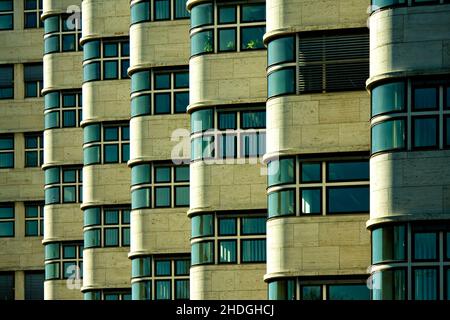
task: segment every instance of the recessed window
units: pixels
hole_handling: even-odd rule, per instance
[[[295,36],[290,36],[288,37],[283,37],[275,39],[269,42],[268,47],[268,66],[271,66],[277,64],[291,62],[295,62]]]
[[[14,97],[14,66],[12,65],[0,65],[0,100],[3,99],[13,99]]]
[[[72,203],[82,203],[82,169],[78,167],[62,166],[64,167],[56,167],[45,169],[45,204]]]
[[[413,130],[414,134],[413,145],[414,148],[423,148],[438,147],[439,132],[438,131],[438,118],[432,117],[413,117]]]
[[[0,169],[14,168],[14,135],[0,135]]]
[[[15,273],[13,272],[0,272],[0,299],[4,301],[7,300],[15,300],[15,280],[14,282]],[[1,5],[0,3],[0,7],[1,9]]]
[[[0,3],[0,31],[3,30],[13,30],[14,28],[14,11],[13,0],[2,0]]]
[[[372,231],[372,263],[374,264],[382,262],[395,261],[402,261],[406,259],[406,246],[407,241],[406,236],[406,227],[403,225],[399,225],[397,226],[387,226],[376,229]]]
[[[413,270],[414,300],[438,300],[439,293],[438,276],[438,270],[434,268],[417,268]]]
[[[82,51],[83,49],[80,44],[81,34],[81,16],[74,16],[76,15],[69,16],[64,14],[62,15],[57,15],[49,16],[44,19],[44,54],[63,52],[69,52]]]
[[[41,22],[40,16],[42,15],[43,9],[43,1],[41,0],[24,0],[24,27],[25,29],[30,28],[41,28],[44,26],[42,20]]]
[[[382,152],[380,151],[401,150],[406,147],[406,127],[404,119],[397,119],[395,120],[391,120],[378,123],[372,127],[372,153]]]
[[[131,7],[131,24],[140,23],[150,21],[161,21],[183,19],[189,19],[189,13],[186,8],[186,4],[187,0],[144,0],[134,3]],[[153,7],[153,12],[151,12],[151,7]]]
[[[437,233],[431,232],[418,232],[414,234],[414,260],[436,260],[438,256],[438,251],[437,253],[438,246],[437,237]]]
[[[40,167],[43,163],[43,133],[32,133],[24,135],[25,141],[25,167]]]
[[[11,204],[7,203],[0,203],[0,238],[5,238],[14,237],[15,235],[15,218],[14,205],[12,202]]]
[[[25,203],[25,236],[31,236],[35,237],[44,235],[44,203]]]
[[[437,87],[420,87],[418,88],[414,88],[413,92],[413,96],[414,110],[434,110],[438,108],[439,98],[438,93],[439,91]]]
[[[45,244],[45,280],[74,279],[82,280],[83,274],[83,244],[78,242],[55,242]]]
[[[24,64],[24,71],[25,93],[25,98],[41,97],[41,91],[43,87],[43,68],[42,63],[38,64]]]
[[[306,188],[301,190],[302,207],[301,212],[303,214],[321,214],[322,210],[322,189],[320,188]]]

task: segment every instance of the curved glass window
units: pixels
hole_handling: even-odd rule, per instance
[[[152,275],[152,261],[151,257],[145,257],[141,258],[136,258],[132,259],[132,276],[133,278],[138,277],[147,277]]]
[[[291,94],[296,94],[295,66],[291,68],[286,68],[278,70],[273,72],[268,75],[268,98],[280,95]]]
[[[90,42],[86,42],[83,47],[83,54],[84,60],[88,60],[98,58],[100,58],[100,41],[88,41]]]
[[[148,2],[138,2],[140,3],[135,3],[131,8],[131,24],[138,23],[146,21],[150,21],[150,3]]]
[[[95,208],[89,208],[84,210],[84,226],[97,225],[101,224],[101,209],[97,207]]]
[[[101,247],[101,230],[99,229],[91,229],[93,230],[88,230],[84,231],[84,242],[85,248],[88,248]]]
[[[100,80],[101,79],[100,68],[100,63],[98,62],[94,62],[92,63],[91,63],[84,65],[83,71],[84,75],[84,80],[85,82],[90,81]]]
[[[94,124],[92,125],[87,125],[84,129],[83,134],[84,132],[84,143],[96,142],[100,141],[101,137],[101,128],[100,124]]]
[[[392,7],[402,5],[407,5],[408,1],[406,0],[372,0],[372,12],[383,8]],[[424,0],[426,1],[428,0]]]
[[[44,34],[52,33],[54,32],[58,32],[59,30],[59,16],[53,16],[46,18],[44,21]]]
[[[207,110],[202,110],[196,111],[191,114],[191,132],[194,133],[205,131],[205,130],[212,129],[214,126],[213,110],[211,109],[205,109]]]
[[[202,31],[192,35],[191,40],[191,56],[197,55],[203,53],[210,53],[214,51],[214,38],[213,31],[207,30],[206,31]]]
[[[212,236],[214,233],[214,217],[211,213],[207,215],[200,215],[192,217],[191,222],[192,229],[191,230],[191,235],[194,239],[194,237],[199,237]]]
[[[295,183],[295,163],[293,158],[288,158],[290,159],[285,159],[277,160],[269,162],[268,167],[268,173],[269,171],[268,180],[268,187],[281,184]]]
[[[295,280],[291,279],[287,279],[285,280],[281,280],[273,281],[268,284],[268,296],[269,300],[295,300],[296,298],[296,291]]]
[[[60,43],[59,36],[57,35],[53,36],[52,36],[45,38],[44,43],[44,54],[54,53],[55,52],[59,52],[60,50]]]
[[[193,265],[204,264],[209,264],[214,262],[214,245],[212,241],[207,241],[209,242],[204,242],[196,243],[192,244],[191,250],[192,258],[191,256],[192,261],[191,264]]]
[[[372,263],[374,264],[382,262],[391,261],[402,261],[406,259],[406,226],[386,226],[372,231]]]
[[[377,152],[402,149],[406,148],[406,127],[404,119],[397,119],[383,122],[377,124],[372,127],[372,138],[371,142],[372,146],[372,153],[377,153]]]
[[[407,295],[406,288],[406,274],[405,270],[401,269],[395,269],[393,270],[386,270],[377,272],[372,275],[372,300],[406,300]]]
[[[275,64],[290,62],[295,62],[295,36],[289,36],[287,37],[283,37],[272,40],[268,43],[268,66],[271,66]]]
[[[213,12],[214,12],[212,3],[205,3],[192,7],[191,12],[191,28],[197,27],[205,25],[209,25],[213,24]]]
[[[284,190],[280,191],[273,192],[268,195],[268,214],[269,218],[277,216],[290,215],[295,215],[295,190]]]
[[[140,188],[142,189],[137,189],[132,191],[131,193],[132,203],[132,209],[150,208],[151,206],[151,188]]]
[[[58,108],[60,105],[60,97],[59,92],[50,92],[46,94],[45,93],[44,99],[45,103],[44,101],[45,109],[47,109]]]
[[[58,183],[60,180],[60,172],[58,167],[53,167],[55,168],[50,168],[45,170],[45,184],[51,184]]]
[[[144,90],[150,90],[151,88],[150,75],[150,71],[141,71],[134,73],[131,77],[131,93],[136,92]]]
[[[392,83],[389,83],[378,86],[372,89],[371,96],[372,116],[374,116],[385,113],[390,112],[399,112],[405,110],[406,104],[406,87],[404,82],[396,82]]]
[[[151,165],[149,164],[144,164],[142,165],[137,165],[132,167],[132,171],[131,176],[132,174],[132,180],[131,184],[134,185],[149,183],[151,183]]]
[[[101,163],[101,150],[100,146],[92,146],[90,147],[84,148],[83,153],[84,165],[88,165],[97,164]]]
[[[45,260],[49,260],[58,259],[60,258],[60,247],[59,243],[51,243],[45,245]]]
[[[136,97],[132,98],[131,103],[131,115],[132,117],[151,114],[151,95],[141,95]]]
[[[206,136],[198,138],[192,139],[191,144],[191,157],[192,161],[198,160],[202,160],[214,157],[214,137],[210,136]]]
[[[132,300],[151,300],[152,296],[152,285],[151,281],[139,281],[141,282],[136,282],[132,283],[131,288],[132,286]]]

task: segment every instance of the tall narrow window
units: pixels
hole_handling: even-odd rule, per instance
[[[13,99],[14,97],[14,66],[12,65],[0,65],[0,99]]]
[[[40,167],[43,163],[43,133],[33,133],[31,134],[25,134],[24,139],[25,137],[25,167]]]
[[[25,64],[24,67],[25,94],[25,98],[40,97],[41,95],[41,91],[43,87],[43,68],[42,63],[38,64]]]
[[[30,28],[41,28],[43,27],[43,23],[40,18],[41,15],[43,11],[43,0],[24,0],[24,27],[25,29]]]

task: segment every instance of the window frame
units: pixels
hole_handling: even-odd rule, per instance
[[[15,167],[15,160],[16,162],[15,151],[16,144],[15,141],[15,135],[13,134],[0,134],[0,139],[11,139],[12,143],[12,149],[0,149],[0,154],[7,154],[11,155],[12,153],[12,166],[4,166],[0,164],[0,170],[10,169],[14,169]]]
[[[50,172],[47,170],[55,169],[59,169],[59,178],[57,182],[45,183],[44,188],[45,192],[50,189],[58,189],[59,201],[53,202],[49,202],[45,201],[45,205],[70,204],[81,203],[83,202],[82,197],[83,178],[82,175],[83,166],[74,166],[70,165],[68,166],[59,166],[46,168],[44,172]],[[64,192],[65,188],[75,188],[75,201],[64,201]],[[64,182],[64,172],[68,171],[75,171],[75,182]]]
[[[44,209],[45,203],[43,202],[25,202],[24,205],[25,210],[24,225],[24,233],[25,237],[43,237],[44,235]],[[27,234],[27,222],[29,222],[30,221],[36,221],[37,223],[38,233],[37,235],[31,234]],[[37,207],[38,215],[37,217],[28,217],[26,216],[27,210],[30,207]]]
[[[44,139],[43,132],[37,132],[35,133],[26,133],[24,134],[25,144],[24,150],[25,168],[39,168],[43,165],[44,161],[43,162],[44,146]],[[37,165],[33,165],[27,164],[27,153],[31,153],[32,152],[37,154]],[[27,148],[26,146],[26,142],[27,138],[36,138],[37,144],[38,145],[34,148]]]
[[[11,233],[7,235],[0,235],[0,239],[15,238],[16,234],[15,230],[16,228],[16,211],[15,204],[11,202],[12,203],[7,202],[4,202],[0,203],[0,208],[7,209],[11,209],[12,213],[12,218],[0,218],[0,223],[2,224],[6,223],[7,224],[11,224],[12,222],[12,233]]]
[[[7,31],[14,30],[15,25],[14,12],[15,9],[14,2],[13,0],[6,0],[9,1],[11,3],[12,9],[13,10],[10,10],[0,11],[0,16],[10,16],[11,18],[11,23],[12,27],[10,28],[0,28],[0,32],[3,31]]]

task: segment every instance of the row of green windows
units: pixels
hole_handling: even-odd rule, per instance
[[[45,169],[45,204],[74,203],[82,203],[82,169],[77,167],[54,167],[52,168]]]
[[[131,290],[129,289],[106,289],[104,290],[95,290],[84,292],[84,300],[98,300],[111,301],[126,300],[130,300],[132,299]]]
[[[185,71],[153,71],[147,70],[134,73],[131,77],[132,82],[131,87],[132,93],[137,92],[144,92],[131,98],[131,117],[136,116],[166,114],[186,113],[187,106],[189,105],[189,73]]]
[[[100,124],[98,123],[85,126],[84,129],[84,165],[119,163],[126,163],[130,158],[130,139],[129,124],[116,124],[118,125]]]
[[[410,93],[411,95],[411,108],[407,108],[408,87],[406,81],[398,81],[394,82],[390,82],[378,85],[371,90],[371,101],[372,117],[388,113],[395,113],[407,112],[408,109],[412,111],[435,111],[440,109],[440,91],[442,88],[444,98],[442,102],[444,110],[446,109],[450,109],[450,84],[428,81],[412,81]]]
[[[154,258],[154,260],[151,256],[145,257],[138,257],[132,259],[132,278],[153,277],[185,276],[189,276],[190,264],[190,259],[176,259]]]
[[[268,285],[268,296],[269,300],[370,300],[370,292],[366,283],[353,283],[349,281],[341,280],[337,283],[313,283],[309,284],[301,281],[297,286],[297,279],[283,279],[281,280],[271,281]]]
[[[204,3],[192,7],[191,28],[204,27],[195,31],[191,36],[191,54],[192,56],[204,53],[245,51],[246,50],[264,49],[263,38],[265,31],[265,4],[231,5],[217,5],[217,17],[214,17],[214,3]],[[216,28],[208,27],[214,24],[218,27]]]
[[[398,7],[407,6],[409,5],[408,0],[372,0],[371,4],[371,8],[372,12],[374,12],[381,9],[387,8]],[[411,5],[430,5],[450,3],[450,0],[412,0]]]
[[[44,98],[45,102],[44,106],[45,112],[44,117],[45,129],[64,128],[68,128],[79,127],[82,120],[82,95],[81,90],[71,91],[53,91],[45,94]]]
[[[25,203],[25,236],[28,237],[43,236],[44,232],[44,219],[43,221],[44,213],[44,208],[42,203]],[[0,204],[0,238],[7,237],[15,237],[15,213],[14,204]]]
[[[82,278],[83,264],[83,244],[75,243],[56,242],[54,243],[45,244],[45,279],[49,280],[66,279],[75,277],[78,279]]]
[[[132,209],[157,208],[189,207],[189,186],[187,185],[185,186],[175,186],[149,187],[145,187],[137,189],[133,189],[131,193],[132,203]]]
[[[190,283],[189,279],[181,279],[179,280],[145,280],[132,283],[132,299],[135,300],[189,300],[189,291]]]
[[[187,0],[141,0],[132,4],[131,9],[131,24],[146,22],[151,21],[162,21],[183,19],[187,19],[190,17],[189,13],[186,8],[186,4]]]
[[[81,33],[81,18],[75,18],[71,16],[61,15],[56,15],[45,18],[44,23],[44,54],[47,54],[61,52],[73,52],[82,50],[82,46],[80,45]]]
[[[40,18],[41,13],[42,15],[43,4],[43,0],[24,0],[24,29],[35,28],[42,28],[43,24]],[[13,0],[2,0],[0,3],[0,30],[14,30],[14,9]]]
[[[253,263],[265,262],[266,258],[266,217],[233,217],[219,216],[212,214],[194,216],[191,218],[192,230],[192,238],[207,238],[200,242],[196,242],[192,243],[192,265],[220,263],[218,264]],[[212,240],[207,239],[214,237],[216,238]],[[217,252],[214,251],[217,247]]]
[[[361,90],[365,88],[365,82],[369,75],[369,35],[366,29],[342,30],[340,34],[325,32],[321,35],[314,33],[304,33],[271,39],[268,44],[268,97],[301,93],[315,93],[351,90]]]
[[[24,271],[24,284],[22,287],[24,290],[24,300],[44,300],[44,272],[42,271],[32,270],[34,271]],[[18,284],[15,283],[15,272],[13,271],[11,272],[0,272],[0,299],[4,301],[5,300],[15,300],[15,291],[20,290]]]
[[[130,208],[98,207],[92,207],[84,210],[84,244],[85,248],[113,247],[126,246],[130,245]]]
[[[43,87],[43,70],[42,63],[31,63],[29,64],[24,64],[24,70],[23,74],[24,78],[25,93],[24,98],[35,98],[41,96],[41,90]],[[0,99],[14,99],[14,65],[9,64],[7,65],[0,65]]]
[[[84,76],[83,78],[84,82],[103,80],[128,79],[128,69],[130,65],[129,55],[130,57],[129,39],[125,40],[117,40],[113,41],[99,40],[89,41],[84,44],[84,61],[83,70]]]
[[[149,184],[168,183],[174,182],[176,183],[181,182],[189,182],[190,173],[188,165],[180,166],[161,165],[143,164],[132,166],[132,172],[131,185]]]

